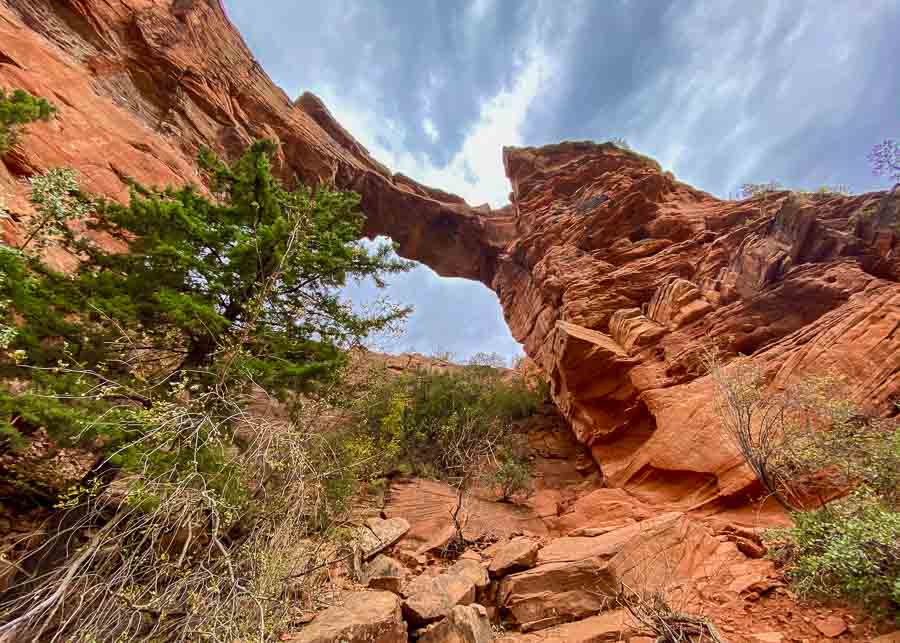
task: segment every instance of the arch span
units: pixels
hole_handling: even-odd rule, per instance
[[[649,495],[668,478],[698,480],[665,501],[696,507],[725,503],[750,488],[752,476],[718,434],[710,384],[697,367],[697,353],[712,336],[727,355],[746,351],[777,385],[798,373],[845,376],[849,394],[874,413],[889,414],[900,389],[900,283],[899,196],[885,193],[801,198],[783,192],[738,202],[724,201],[679,182],[649,159],[610,144],[574,143],[503,151],[512,190],[511,205],[499,210],[470,206],[456,196],[420,184],[379,164],[310,93],[293,101],[268,78],[216,1],[140,0],[8,0],[0,4],[0,83],[50,97],[61,108],[57,120],[31,127],[22,144],[4,157],[0,175],[10,209],[27,209],[27,186],[16,178],[53,166],[70,166],[81,172],[87,189],[116,199],[128,196],[123,176],[154,185],[200,182],[193,160],[201,146],[232,155],[258,137],[280,141],[280,171],[308,182],[327,181],[359,192],[368,218],[366,234],[392,236],[404,256],[425,263],[441,275],[479,280],[497,293],[512,333],[548,376],[555,401],[579,437],[605,465],[612,483]],[[1,221],[4,239],[17,235],[15,224]]]

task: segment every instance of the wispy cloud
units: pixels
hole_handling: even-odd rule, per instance
[[[555,62],[539,44],[522,56],[519,72],[508,89],[502,89],[482,103],[478,119],[469,126],[460,146],[445,165],[439,164],[426,152],[415,153],[401,145],[409,134],[404,126],[371,111],[362,111],[354,104],[350,104],[332,87],[323,88],[323,99],[340,122],[369,149],[373,156],[395,171],[403,173],[421,182],[458,194],[474,205],[488,203],[499,208],[508,202],[509,184],[502,165],[502,148],[506,145],[521,145],[523,141],[522,129],[530,106],[553,73]],[[421,124],[427,136],[435,142],[441,137],[434,121],[426,117]]]
[[[713,3],[702,0],[609,1],[507,0],[334,0],[305,3],[301,11],[294,0],[266,0],[266,11],[259,11],[259,0],[224,0],[262,65],[292,96],[308,90],[319,94],[344,126],[388,166],[428,184],[460,194],[472,204],[504,205],[509,190],[500,155],[503,145],[537,145],[569,139],[605,140],[620,135],[696,186],[725,196],[742,182],[776,180],[803,188],[843,182],[856,191],[884,187],[866,168],[866,151],[882,138],[899,135],[900,75],[893,72],[900,55],[900,3],[890,0],[860,2],[807,0],[723,0]],[[512,341],[500,318],[495,296],[478,284],[447,282],[422,268],[398,280],[389,292],[420,307],[406,340],[418,346],[429,337],[462,350],[498,333],[504,346]],[[470,301],[469,334],[454,341],[438,302]]]

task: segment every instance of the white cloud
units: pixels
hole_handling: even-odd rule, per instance
[[[440,133],[433,121],[430,117],[425,117],[422,122],[422,126],[423,130],[430,140],[435,144],[440,138]]]
[[[494,0],[473,0],[473,1],[467,10],[468,16],[471,21],[476,22],[482,20],[486,15],[494,7]]]
[[[523,144],[522,131],[529,105],[537,98],[552,75],[555,61],[538,46],[526,53],[518,75],[510,87],[499,92],[482,104],[478,120],[471,126],[459,149],[446,165],[438,167],[428,155],[417,155],[403,149],[404,128],[372,112],[363,112],[344,102],[331,86],[319,88],[318,93],[340,123],[368,148],[371,154],[394,171],[403,173],[425,184],[458,194],[474,206],[487,202],[493,207],[501,207],[507,203],[510,187],[503,168],[502,146]],[[422,121],[423,130],[434,142],[440,134],[430,117]],[[379,141],[392,141],[389,149]]]
[[[633,114],[626,133],[640,151],[648,153],[689,183],[724,194],[746,180],[769,180],[765,163],[780,145],[812,126],[847,117],[857,107],[864,84],[853,56],[874,16],[848,7],[846,11],[817,13],[817,30],[809,30],[810,11],[796,11],[795,5],[772,0],[759,15],[747,16],[738,3],[716,5],[700,2],[671,16],[670,31],[683,50],[690,52],[684,63],[664,70],[654,82],[632,97],[624,112]],[[702,160],[727,157],[727,172]],[[713,184],[707,179],[714,169],[718,178]],[[780,27],[788,33],[784,37],[776,37]],[[827,99],[828,109],[823,111],[823,99]],[[709,133],[724,132],[714,138]]]

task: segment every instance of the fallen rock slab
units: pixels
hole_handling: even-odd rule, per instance
[[[497,639],[497,643],[601,643],[625,640],[636,641],[634,637],[628,638],[635,632],[624,609],[606,612],[578,621],[545,629],[539,632],[507,635]]]
[[[389,591],[395,594],[400,594],[404,582],[409,572],[406,567],[398,561],[380,553],[367,565],[363,573],[363,580],[369,588],[374,589]]]
[[[363,527],[357,531],[357,543],[361,550],[362,559],[368,560],[398,542],[410,529],[410,524],[405,519],[398,517],[388,519],[374,518],[368,519]]]
[[[458,606],[453,608],[445,619],[436,624],[430,626],[419,634],[417,643],[492,643],[493,635],[487,611],[483,606],[476,604],[466,606]]]
[[[829,638],[836,638],[847,631],[847,623],[839,616],[834,615],[815,620],[814,624],[816,628],[820,633]]]
[[[609,608],[620,585],[608,562],[599,557],[578,560],[544,564],[529,570],[507,576],[500,583],[497,602],[523,632],[543,629],[571,621],[583,619]]]
[[[622,489],[612,488],[601,488],[581,497],[564,513],[551,521],[558,532],[567,533],[584,528],[602,528],[615,524],[631,524],[654,516],[654,509],[635,498]],[[597,518],[603,516],[603,521]]]
[[[500,546],[489,566],[488,570],[491,577],[499,578],[514,572],[522,571],[532,568],[536,563],[540,545],[537,541],[524,537],[518,537]]]
[[[454,573],[446,572],[435,577],[420,576],[414,580],[404,589],[403,593],[406,598],[402,607],[404,617],[414,627],[422,627],[446,617],[455,606],[472,604],[476,597],[476,587],[473,581]]]
[[[408,641],[407,626],[402,617],[400,598],[390,592],[359,592],[348,595],[343,605],[330,608],[318,614],[314,620],[299,632],[281,635],[281,640],[305,643],[333,643],[338,640],[344,643],[404,643]]]
[[[431,480],[412,479],[394,481],[387,494],[384,509],[386,516],[405,518],[412,526],[399,547],[421,554],[441,549],[455,533],[453,516],[458,500],[458,491],[445,483]],[[466,540],[473,541],[489,538],[503,539],[522,534],[548,535],[548,530],[543,520],[531,508],[481,499],[473,495],[468,495],[458,517]]]
[[[400,562],[386,555],[377,555],[366,567],[364,573],[366,579],[377,577],[405,577],[408,573],[407,568]]]
[[[478,591],[486,589],[490,583],[488,572],[481,563],[471,559],[461,559],[448,569],[448,573],[457,575],[467,579],[472,582]]]
[[[659,588],[681,580],[710,577],[729,564],[747,559],[732,545],[723,552],[720,542],[713,537],[707,528],[678,512],[664,514],[596,537],[564,537],[553,540],[539,550],[535,568],[505,576],[499,584],[498,604],[523,631],[533,631],[585,618],[610,608],[622,584],[632,587]]]

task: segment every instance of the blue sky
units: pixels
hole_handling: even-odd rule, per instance
[[[565,140],[624,138],[636,149],[657,159],[681,179],[724,197],[743,183],[775,180],[793,187],[814,188],[824,184],[847,184],[854,192],[886,188],[886,181],[870,175],[865,157],[870,147],[884,138],[900,136],[900,0],[667,1],[663,0],[265,0],[224,0],[228,11],[267,73],[293,98],[308,90],[320,96],[339,120],[382,162],[425,183],[460,194],[472,204],[505,205],[509,189],[502,167],[502,145],[539,145]],[[503,321],[495,296],[481,284],[439,278],[423,266],[392,281],[386,295],[417,307],[402,337],[378,342],[385,350],[450,351],[462,359],[477,351],[520,352]],[[349,287],[352,299],[363,303],[374,296],[370,285]]]

